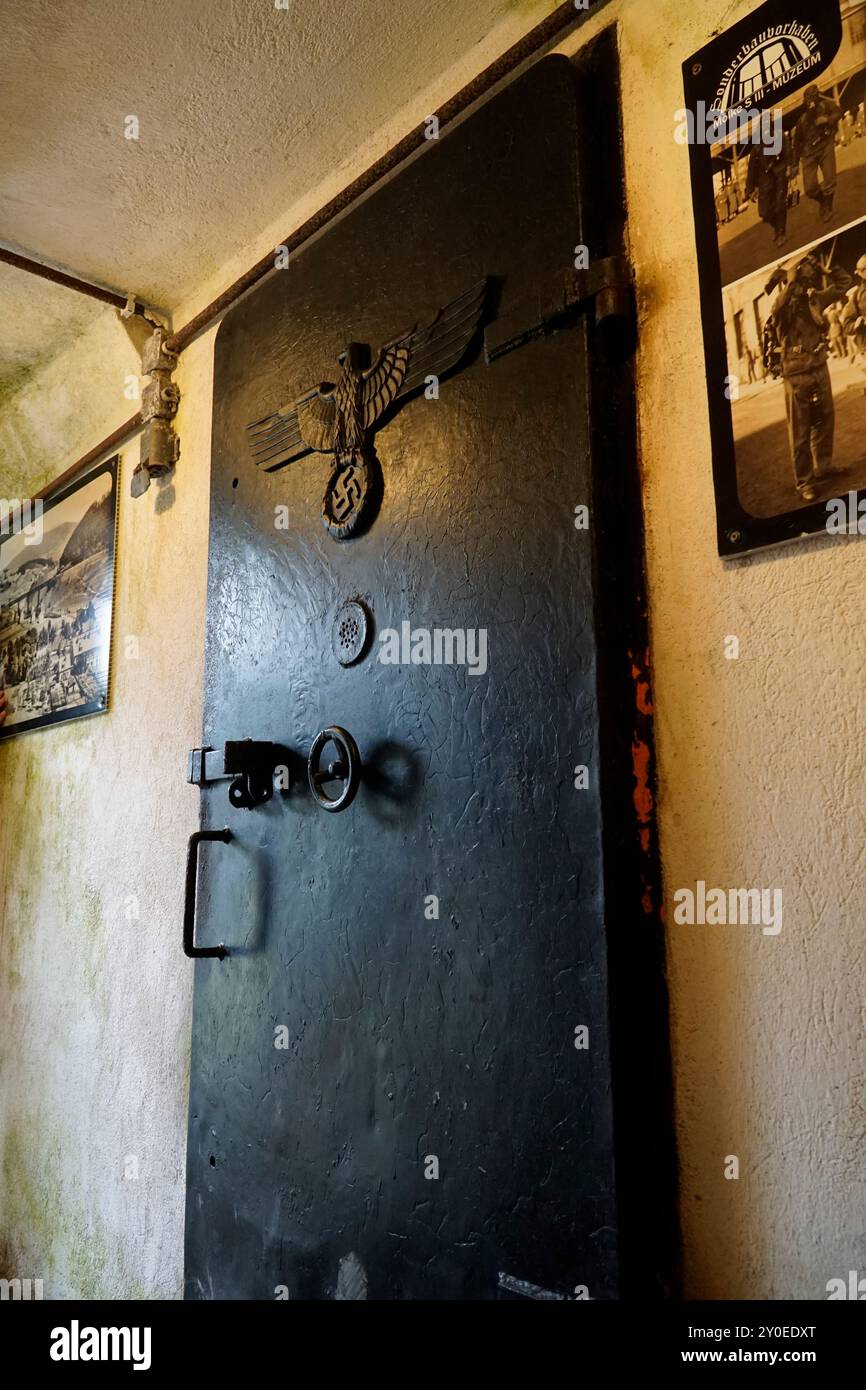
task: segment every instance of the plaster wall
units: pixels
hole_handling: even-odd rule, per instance
[[[660,774],[660,825],[667,896],[699,879],[724,887],[771,886],[784,891],[784,928],[775,938],[748,927],[677,927],[667,915],[686,1294],[693,1297],[822,1299],[827,1279],[866,1266],[863,1157],[865,1077],[862,904],[866,746],[863,716],[864,541],[816,540],[726,566],[717,558],[686,150],[672,140],[684,57],[753,7],[747,4],[616,1],[563,47],[570,52],[604,23],[619,22],[631,246],[640,293],[639,392]],[[45,1281],[45,1296],[175,1297],[181,1290],[184,1157],[191,970],[179,948],[185,839],[197,823],[197,795],[184,781],[185,752],[200,736],[213,332],[185,352],[180,365],[182,460],[173,483],[132,503],[126,490],[138,443],[123,449],[113,693],[109,716],[29,736],[0,747],[0,1150],[0,1223],[5,1267]],[[29,381],[0,410],[0,495],[25,493],[50,478],[132,412],[122,386],[138,360],[117,320],[104,314],[67,351]],[[193,290],[174,316],[179,324],[553,7],[523,3],[457,64],[359,142],[353,158],[274,210],[273,222]],[[724,1180],[725,1156],[740,1156],[741,1179]],[[725,659],[724,638],[739,636],[740,659]],[[138,638],[138,660],[125,655],[129,636]]]

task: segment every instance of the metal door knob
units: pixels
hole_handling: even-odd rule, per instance
[[[311,793],[320,807],[329,812],[338,812],[346,809],[354,799],[360,782],[361,762],[359,751],[353,738],[347,731],[337,726],[328,726],[316,735],[308,756],[308,777]],[[326,763],[322,763],[322,753],[328,743],[334,744],[338,755]],[[340,782],[343,787],[336,797],[329,796],[324,790],[325,784]]]

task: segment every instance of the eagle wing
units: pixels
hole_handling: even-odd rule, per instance
[[[364,425],[369,428],[395,400],[405,398],[425,385],[427,377],[433,375],[441,379],[462,360],[480,324],[488,282],[485,278],[440,310],[435,319],[422,329],[414,327],[383,347],[375,364],[364,375]]]
[[[441,379],[462,361],[482,320],[488,282],[485,277],[441,310],[425,328],[414,327],[383,346],[374,365],[362,374],[363,386],[362,402],[364,427],[369,429],[393,402],[407,397],[424,386],[429,375]],[[271,472],[313,451],[333,451],[338,409],[334,386],[324,384],[308,392],[301,399],[248,425],[247,430],[252,456],[257,465]]]
[[[381,348],[376,364],[363,373],[363,407],[365,428],[369,428],[387,408],[395,398],[405,378],[411,356],[411,341],[415,328]]]
[[[405,398],[424,386],[428,376],[435,376],[440,379],[458,365],[465,355],[480,325],[484,309],[488,281],[485,277],[438,312],[436,317],[427,327],[413,331],[408,337],[409,366],[396,394],[396,400]]]
[[[320,390],[298,403],[296,408],[302,440],[313,450],[326,453],[333,451],[336,421],[338,408],[333,388],[327,391]]]
[[[281,408],[247,426],[248,443],[254,462],[267,471],[273,471],[314,451],[329,451],[332,447],[336,410],[333,387],[323,386],[310,391],[292,405]]]

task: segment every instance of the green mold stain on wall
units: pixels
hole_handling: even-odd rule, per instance
[[[34,1117],[26,1122],[11,1123],[5,1134],[0,1165],[4,1197],[4,1254],[0,1277],[41,1278],[45,1284],[45,1298],[51,1298],[60,1280],[75,1296],[84,1299],[112,1299],[129,1296],[122,1260],[112,1262],[109,1242],[101,1219],[88,1214],[67,1173],[63,1176],[64,1159],[68,1168],[70,1156],[68,1145],[64,1148],[59,1134],[47,1131],[41,1121]]]
[[[25,887],[17,891],[6,883],[2,897],[2,930],[0,934],[0,977],[7,988],[12,989],[20,988],[24,983],[24,976],[21,969],[30,933],[34,909],[31,890]]]
[[[38,881],[39,845],[43,821],[42,789],[33,748],[6,745],[0,754],[0,784],[14,789],[17,807],[26,807],[26,814],[4,814],[0,828],[0,850],[2,857],[0,904],[3,913],[0,919],[0,979],[7,988],[17,988],[24,984],[23,962],[34,930],[35,901],[31,885]]]
[[[34,1261],[39,1266],[32,1269],[22,1267],[10,1270],[9,1277],[43,1278],[54,1269],[54,1243],[59,1221],[59,1205],[56,1188],[51,1182],[42,1181],[36,1174],[33,1156],[36,1151],[36,1144],[28,1142],[23,1128],[13,1124],[6,1129],[2,1153],[2,1177],[4,1197],[4,1221],[8,1260],[14,1258],[10,1252],[15,1251],[16,1261]]]
[[[99,889],[88,881],[82,891],[79,920],[84,944],[92,948],[102,941],[102,898]]]
[[[77,930],[82,963],[81,967],[82,979],[95,1010],[103,1019],[107,1019],[110,1011],[110,996],[105,967],[106,955],[106,929],[104,921],[102,896],[99,889],[90,881],[84,883],[78,902],[70,910],[69,921]]]
[[[75,1213],[68,1224],[64,1242],[67,1248],[66,1271],[77,1296],[83,1300],[118,1298],[118,1291],[108,1277],[111,1266],[108,1247],[100,1221],[87,1222],[80,1213]]]

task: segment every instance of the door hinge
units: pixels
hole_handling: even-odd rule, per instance
[[[633,269],[624,255],[615,255],[597,260],[585,269],[568,268],[560,272],[534,278],[531,287],[507,306],[485,330],[485,355],[488,363],[538,337],[556,331],[575,313],[594,305],[594,317],[597,325],[619,321],[631,327],[634,320]]]

